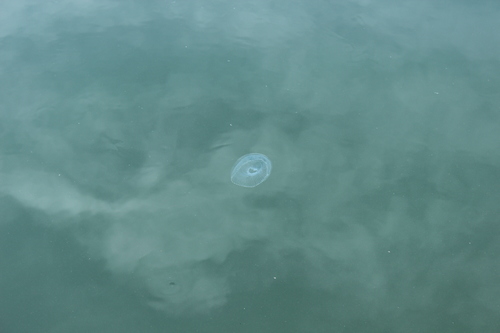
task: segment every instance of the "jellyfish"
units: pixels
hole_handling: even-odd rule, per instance
[[[272,164],[268,157],[259,153],[250,153],[239,158],[233,167],[231,173],[231,181],[235,184],[239,186],[251,188],[260,184],[268,178],[271,172]]]

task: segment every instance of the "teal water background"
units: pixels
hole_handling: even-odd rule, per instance
[[[313,1],[299,0],[55,1],[5,0],[0,8],[0,333],[39,332],[276,332],[498,332],[500,317],[500,4],[495,1]],[[256,188],[241,188],[230,182],[231,169],[238,157],[250,153],[264,153],[273,163],[272,175]]]

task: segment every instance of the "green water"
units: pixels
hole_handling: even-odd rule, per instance
[[[46,2],[6,0],[0,11],[0,332],[260,332],[497,332],[500,322],[500,54],[500,5],[492,1],[287,1],[283,0],[231,1],[58,1]],[[231,169],[239,157],[251,153],[265,154],[272,162],[272,173],[266,181],[251,189],[231,183]]]

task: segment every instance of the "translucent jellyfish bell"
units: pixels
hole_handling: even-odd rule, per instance
[[[265,181],[270,175],[272,166],[271,162],[267,156],[257,153],[253,153],[242,156],[238,159],[232,169],[231,176],[231,181],[235,184],[244,187],[254,187]]]

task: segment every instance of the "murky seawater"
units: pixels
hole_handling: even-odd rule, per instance
[[[493,332],[500,326],[498,277],[500,192],[500,6],[494,2],[372,1],[93,1],[10,1],[2,3],[0,24],[0,332]],[[253,187],[236,186],[230,181],[236,160],[249,153],[263,153],[272,163],[272,174]],[[264,171],[260,163],[247,176]]]

